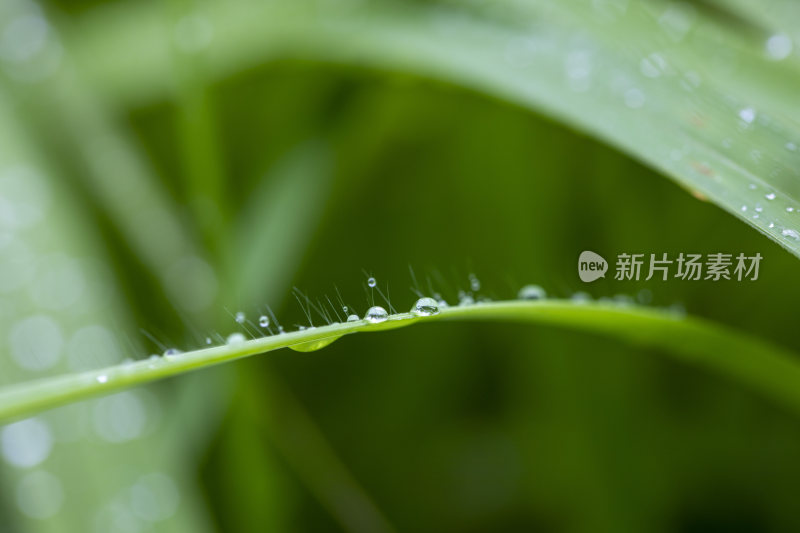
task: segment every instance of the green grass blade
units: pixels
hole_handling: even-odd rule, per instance
[[[666,311],[602,303],[579,303],[557,300],[534,302],[509,301],[442,309],[438,315],[422,317],[407,313],[393,315],[385,322],[371,323],[364,320],[312,328],[221,346],[130,363],[93,371],[54,377],[8,387],[0,392],[0,420],[27,416],[39,411],[95,395],[103,394],[198,369],[286,347],[304,351],[320,348],[345,335],[358,332],[380,331],[439,320],[523,322],[563,326],[612,336],[638,345],[655,347],[682,359],[730,376],[782,404],[800,411],[800,364],[790,352],[726,327],[696,318],[685,318]]]

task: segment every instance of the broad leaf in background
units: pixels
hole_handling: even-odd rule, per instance
[[[200,5],[193,16],[214,28],[213,46],[207,49],[208,73],[217,77],[270,58],[302,57],[413,72],[483,91],[561,119],[600,138],[671,177],[702,199],[709,199],[795,253],[800,255],[800,181],[796,163],[800,155],[800,114],[793,103],[800,76],[796,60],[777,61],[764,46],[770,36],[744,31],[716,12],[678,3],[609,0],[596,2],[493,2],[474,4],[405,4],[390,2],[339,5],[328,2],[226,2]],[[153,5],[139,4],[92,15],[71,37],[84,72],[111,99],[158,98],[169,88],[163,85],[169,65],[162,60],[175,30],[153,14]],[[135,69],[123,59],[136,50]]]

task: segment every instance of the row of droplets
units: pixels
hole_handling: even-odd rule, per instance
[[[438,294],[434,297],[425,296],[418,298],[410,310],[411,314],[422,317],[438,315],[442,309],[449,307],[448,302]],[[373,324],[384,322],[390,319],[390,313],[383,307],[376,304],[367,309],[363,317],[359,317],[356,313],[349,313],[350,309],[346,306],[342,306],[346,316],[346,322],[355,322],[363,320]],[[540,286],[531,284],[523,287],[518,291],[517,298],[521,300],[537,300],[546,298],[546,291]],[[471,292],[460,291],[458,297],[458,306],[462,307],[477,304],[485,303],[490,300],[484,299],[476,301]],[[245,335],[241,332],[234,332],[227,336],[225,343],[229,345],[241,344],[247,340]],[[261,314],[257,322],[259,327],[266,330],[271,326],[273,322],[268,315]],[[470,289],[475,292],[479,291],[481,287],[479,279],[473,275],[469,275]],[[239,311],[234,314],[234,319],[237,324],[244,325],[247,321],[246,313]],[[180,355],[183,351],[173,348],[164,350],[163,355],[168,357]],[[370,276],[367,280],[367,286],[374,289],[377,285],[377,280]],[[206,337],[206,345],[212,344],[212,338]],[[278,326],[279,333],[285,333],[284,327]],[[299,326],[299,331],[310,329],[304,326]]]

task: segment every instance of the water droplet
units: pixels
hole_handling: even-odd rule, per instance
[[[444,298],[439,297],[437,302],[440,309],[443,309],[449,307],[449,305],[446,300],[442,299]]]
[[[792,229],[785,229],[781,232],[783,236],[788,237],[794,240],[800,240],[800,233]]]
[[[464,306],[472,305],[476,302],[471,294],[463,291],[459,291],[458,297],[459,301],[458,306]]]
[[[763,211],[763,207],[759,204],[757,204],[754,209],[755,211],[759,213]]]
[[[385,321],[388,319],[388,315],[387,311],[383,308],[379,306],[373,306],[368,309],[364,317],[364,319],[372,323],[377,323]]]
[[[419,316],[428,316],[435,315],[439,313],[439,308],[438,303],[435,299],[428,297],[425,297],[418,299],[411,311],[415,314]]]
[[[309,352],[318,350],[325,347],[329,345],[340,338],[341,338],[341,334],[336,336],[334,336],[322,339],[291,345],[288,347],[291,349],[298,352]]]
[[[518,299],[525,300],[537,300],[546,298],[546,291],[541,287],[537,285],[526,285],[521,288],[518,292]]]
[[[590,294],[582,291],[572,293],[571,300],[578,303],[583,303],[591,301],[592,298]]]
[[[350,311],[349,310],[347,306],[343,306],[342,308],[344,313],[346,314]]]
[[[172,348],[165,350],[163,354],[165,357],[178,355],[182,353],[181,350],[173,348]]]
[[[96,377],[96,381],[99,383],[107,383],[108,380],[108,376],[106,375],[100,375]]]
[[[773,228],[775,227],[775,224],[771,222],[770,224],[769,222],[768,228],[772,229]]]
[[[748,208],[747,207],[746,205],[742,205],[741,207],[741,211],[744,212],[746,212]]]
[[[244,343],[246,339],[243,333],[239,332],[235,332],[227,336],[226,344],[231,345],[235,345],[239,344]]]
[[[769,193],[765,195],[765,198],[770,201],[775,199],[776,198],[776,194],[774,193]]]
[[[368,286],[372,288],[376,287],[377,283],[375,278],[373,277],[369,277],[367,281]]]
[[[259,319],[259,323],[260,327],[265,328],[269,327],[270,322],[269,318],[265,315],[262,315]]]
[[[793,47],[792,40],[788,35],[782,34],[774,34],[765,42],[765,50],[768,58],[774,61],[779,61],[784,59],[790,55]]]
[[[350,314],[347,318],[347,322],[352,322],[359,321],[360,319],[360,317],[358,315],[354,314]]]
[[[469,274],[470,287],[473,292],[476,292],[480,290],[481,286],[480,280],[473,274]]]
[[[743,109],[739,111],[738,115],[745,123],[750,124],[755,120],[756,116],[756,111],[752,108],[748,107]]]
[[[797,149],[797,145],[793,142],[787,142],[785,146],[787,150],[792,151],[796,151]]]
[[[212,343],[212,339],[210,337],[206,337],[205,342],[208,346],[209,345]]]
[[[235,321],[240,324],[242,324],[245,322],[246,316],[244,312],[238,311],[235,315]]]
[[[788,207],[786,207],[786,211],[789,212],[793,212],[794,210],[794,208],[790,206]]]

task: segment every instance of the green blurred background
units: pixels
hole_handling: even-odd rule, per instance
[[[238,330],[231,313],[242,311],[253,320],[269,305],[287,330],[307,323],[291,292],[295,286],[314,299],[340,294],[360,314],[366,310],[365,270],[389,288],[392,304],[403,311],[415,300],[409,267],[453,304],[473,273],[481,282],[480,296],[512,299],[520,286],[536,282],[557,298],[584,289],[597,298],[624,295],[660,306],[674,306],[796,349],[797,259],[710,203],[704,203],[634,160],[546,118],[467,90],[402,73],[294,60],[264,61],[218,78],[204,77],[202,54],[175,52],[173,80],[151,80],[171,89],[112,100],[94,89],[68,48],[89,26],[108,24],[107,16],[145,11],[130,4],[67,1],[38,3],[4,0],[0,14],[6,32],[0,104],[0,219],[0,336],[8,340],[0,355],[0,385],[137,358],[172,347],[189,349]],[[520,531],[792,531],[800,528],[795,499],[800,487],[800,426],[797,417],[725,378],[677,362],[662,352],[627,346],[615,340],[564,329],[516,325],[439,323],[373,335],[354,335],[308,355],[285,350],[62,408],[0,430],[3,457],[0,532],[289,531],[515,532]],[[761,277],[755,282],[615,281],[612,276],[586,286],[576,276],[577,255],[588,248],[612,259],[619,253],[762,253]],[[193,5],[178,0],[149,10],[188,28],[191,46],[213,40],[213,21],[186,18]],[[50,354],[25,364],[26,350]],[[136,70],[137,50],[131,50],[130,68]]]

